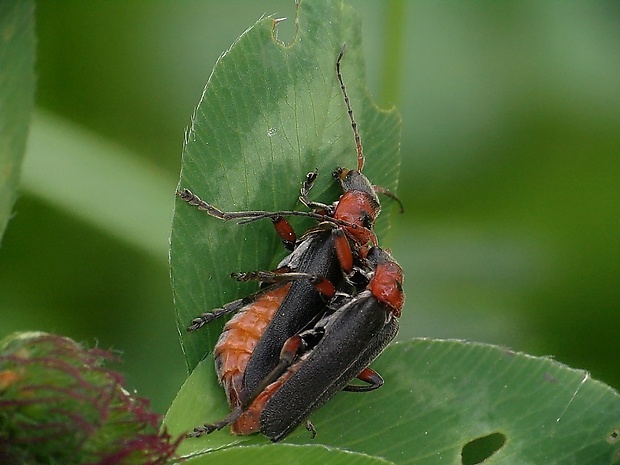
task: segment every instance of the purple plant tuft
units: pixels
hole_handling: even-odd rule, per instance
[[[35,465],[62,464],[71,465],[162,465],[172,459],[182,438],[173,439],[166,431],[159,431],[160,416],[150,411],[149,400],[132,395],[124,389],[122,375],[103,367],[105,362],[118,361],[116,356],[99,348],[88,349],[68,338],[42,333],[19,333],[0,340],[0,463],[9,465],[26,463]]]

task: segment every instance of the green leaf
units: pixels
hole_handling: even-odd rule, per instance
[[[370,393],[340,393],[311,417],[318,434],[313,441],[302,426],[284,440],[289,445],[314,444],[361,453],[399,464],[461,464],[461,450],[473,440],[493,434],[506,441],[495,444],[499,449],[484,464],[543,464],[607,465],[620,462],[620,395],[611,388],[589,377],[588,373],[570,368],[547,357],[536,357],[485,344],[420,339],[390,346],[373,365],[387,381],[382,388]],[[195,426],[220,419],[228,413],[224,394],[217,384],[211,358],[201,363],[182,388],[166,416],[164,423],[174,435],[189,431]],[[186,455],[206,454],[210,456],[219,450],[239,445],[249,454],[245,446],[267,444],[274,457],[286,456],[292,461],[298,452],[281,444],[269,445],[269,440],[261,435],[246,437],[231,436],[227,430],[199,438],[185,440],[179,451]]]
[[[30,118],[34,103],[35,82],[34,71],[35,50],[33,2],[28,0],[0,2],[0,241],[8,222],[15,200]]]
[[[51,113],[36,110],[33,115],[28,142],[27,155],[23,166],[22,189],[95,227],[162,261],[168,260],[166,238],[169,233],[175,179],[166,176],[154,166],[141,160],[138,155],[82,127]]]
[[[192,465],[267,463],[271,465],[293,465],[298,464],[309,465],[314,464],[321,465],[325,464],[336,465],[389,465],[391,462],[382,459],[349,451],[327,448],[329,447],[312,445],[296,446],[282,444],[275,449],[269,445],[244,447],[227,449],[192,458],[182,463]]]
[[[336,76],[335,62],[344,42],[348,47],[343,62],[342,72],[360,130],[367,159],[365,173],[372,182],[395,191],[399,166],[400,118],[394,111],[382,112],[372,102],[365,86],[360,21],[352,9],[335,0],[314,0],[299,3],[297,20],[298,30],[291,45],[282,44],[273,36],[277,21],[271,18],[262,19],[244,33],[218,61],[208,82],[186,137],[179,187],[188,189],[222,210],[279,210],[299,207],[299,190],[307,172],[318,166],[320,174],[310,198],[329,203],[338,199],[339,191],[330,173],[338,166],[356,168],[356,155],[353,134]],[[285,253],[268,220],[242,226],[217,220],[179,200],[175,207],[171,238],[171,278],[183,348],[190,371],[210,350],[222,327],[215,322],[199,334],[187,334],[184,329],[193,317],[254,291],[255,285],[234,283],[229,276],[231,272],[271,269]],[[387,229],[388,213],[394,202],[385,201],[385,211],[376,229],[380,235]],[[312,222],[293,222],[299,233]]]

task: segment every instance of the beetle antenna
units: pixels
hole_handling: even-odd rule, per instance
[[[361,172],[365,162],[362,146],[361,139],[350,102],[342,76],[341,71],[341,61],[346,49],[346,42],[342,47],[337,59],[336,64],[337,75],[338,79],[347,109],[348,114],[354,134],[358,163],[358,171]]]
[[[387,189],[380,186],[373,186],[373,188],[376,192],[384,195],[393,200],[397,202],[400,208],[400,213],[404,213],[404,206],[402,202],[397,195],[393,193]]]

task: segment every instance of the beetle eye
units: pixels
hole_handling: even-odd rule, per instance
[[[367,213],[368,212],[363,212],[362,215],[362,223],[365,228],[370,229],[372,228],[374,221],[374,217]]]

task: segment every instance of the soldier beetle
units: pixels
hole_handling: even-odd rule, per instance
[[[377,248],[378,242],[372,228],[381,209],[378,193],[384,194],[402,204],[396,196],[387,190],[372,184],[362,173],[365,159],[357,126],[339,67],[346,48],[344,45],[336,61],[336,73],[353,131],[358,162],[356,170],[337,168],[332,174],[344,192],[337,201],[327,204],[311,201],[308,196],[318,175],[318,169],[308,173],[300,191],[299,200],[311,211],[253,211],[227,212],[220,210],[186,189],[178,190],[177,194],[182,200],[223,221],[236,220],[241,224],[268,218],[272,220],[277,233],[291,253],[279,264],[277,270],[235,274],[236,279],[260,281],[265,287],[255,294],[228,304],[194,319],[188,330],[192,331],[223,315],[238,313],[227,324],[214,349],[216,368],[220,382],[224,387],[232,410],[245,412],[260,396],[264,397],[265,383],[282,369],[281,351],[290,345],[291,338],[299,336],[310,337],[304,330],[312,329],[326,317],[325,326],[332,328],[351,318],[342,316],[352,311],[331,311],[337,292],[353,295],[360,291],[359,297],[350,297],[348,306],[361,306],[364,314],[371,315],[381,303],[377,296],[365,287],[377,281],[365,277],[369,273],[376,274],[369,267],[369,251]],[[298,238],[285,217],[290,216],[311,217],[320,223]],[[381,350],[394,336],[397,323],[391,323],[389,328],[383,328],[384,335],[371,343]],[[345,379],[359,374],[378,388],[380,377],[356,365],[357,373],[346,373]],[[232,425],[233,433],[248,434],[258,430],[256,426],[248,429],[243,426],[239,419],[222,423]],[[211,428],[199,427],[190,435],[196,436],[209,432]],[[331,395],[346,386],[336,383]],[[318,352],[324,351],[327,343],[319,342]],[[276,440],[289,433],[268,435]],[[373,357],[365,356],[359,360],[370,362]],[[336,337],[330,328],[329,338]],[[319,400],[317,406],[325,401]]]

